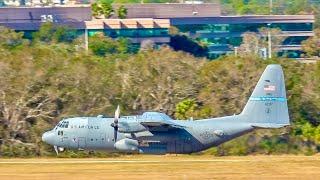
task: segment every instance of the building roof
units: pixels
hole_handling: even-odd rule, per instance
[[[55,24],[71,27],[69,28],[82,29],[86,29],[84,28],[91,29],[128,29],[151,28],[169,28],[170,26],[170,20],[168,19],[157,19],[147,18],[144,18],[140,19],[96,19],[89,21],[80,21],[58,22]],[[3,25],[9,28],[17,30],[38,30],[40,27],[42,23],[41,21],[36,21],[32,22],[0,22],[0,25]]]
[[[170,20],[168,19],[160,19],[144,18],[141,18],[137,19],[96,19],[91,21],[87,21],[85,22],[87,29],[123,29],[130,28],[128,29],[148,28],[169,28],[170,26]]]
[[[91,8],[91,7],[87,5],[82,5],[84,6],[69,6],[47,7],[1,7],[0,10],[0,23],[4,23],[9,22],[11,23],[16,22],[22,23],[39,22],[43,21],[44,18],[48,17],[52,17],[54,22],[78,22],[87,21],[92,19]]]
[[[160,3],[148,3],[146,4],[123,4],[127,9],[127,18],[165,18],[188,17],[209,17],[220,16],[221,14],[221,8],[219,3],[212,3],[194,4],[172,3],[166,3],[168,4]],[[116,12],[120,5],[120,4],[114,4],[113,6]],[[117,13],[114,14],[113,18],[118,18],[116,15]]]
[[[243,24],[256,23],[314,23],[315,19],[314,15],[245,15],[241,16],[230,16],[208,17],[182,17],[170,18],[172,26],[173,25],[177,25],[194,24],[238,24],[245,23]]]

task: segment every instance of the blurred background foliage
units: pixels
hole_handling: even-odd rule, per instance
[[[281,154],[285,153],[300,154],[314,154],[320,152],[320,63],[312,64],[305,64],[290,59],[276,58],[265,61],[251,54],[237,57],[231,55],[212,61],[183,52],[174,50],[165,45],[157,49],[149,48],[131,53],[129,46],[130,42],[125,39],[111,39],[99,34],[89,38],[89,51],[85,51],[82,38],[69,38],[71,33],[63,27],[56,27],[46,23],[38,32],[34,33],[32,41],[23,39],[23,34],[4,28],[0,28],[0,157],[11,157],[54,156],[53,148],[41,142],[41,134],[50,129],[60,120],[65,117],[82,116],[94,116],[101,114],[112,116],[117,105],[121,106],[123,114],[137,114],[147,111],[163,111],[173,118],[182,119],[195,119],[231,115],[235,113],[240,113],[260,76],[267,64],[278,63],[283,66],[285,73],[290,116],[293,123],[291,127],[278,130],[259,130],[204,152],[214,155]],[[109,154],[94,152],[82,152],[68,151],[58,156],[67,157],[115,156],[118,154]]]

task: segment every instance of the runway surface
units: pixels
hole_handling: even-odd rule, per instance
[[[105,163],[165,163],[162,161],[142,160],[91,160],[46,160],[44,161],[40,159],[37,161],[22,160],[6,161],[0,161],[0,164],[78,164],[78,163],[82,164],[86,164]],[[172,160],[169,162],[167,163],[179,163],[186,162],[184,163],[191,162],[200,162],[198,163],[205,162],[247,162],[250,160],[237,160],[226,159],[222,160]]]
[[[78,179],[148,179],[209,179],[320,179],[320,156],[254,156],[232,157],[199,156],[195,155],[191,156],[187,155],[151,156],[134,155],[130,156],[124,156],[117,158],[98,158],[75,159],[53,158],[46,159],[42,158],[34,159],[0,159],[0,179],[55,179]]]

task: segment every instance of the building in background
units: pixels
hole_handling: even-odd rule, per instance
[[[284,37],[283,43],[279,48],[280,50],[279,55],[283,55],[291,57],[300,57],[301,53],[301,42],[313,35],[313,25],[315,21],[314,15],[254,15],[232,16],[221,15],[221,7],[219,3],[206,3],[198,4],[126,4],[125,6],[128,10],[128,18],[150,17],[155,18],[169,18],[171,26],[178,27],[179,31],[196,40],[208,46],[209,52],[209,57],[214,58],[227,53],[234,53],[234,51],[242,42],[243,34],[247,32],[254,32],[258,33],[260,28],[264,27],[269,28],[276,28],[282,31],[282,33],[278,35]],[[267,47],[261,47],[262,49]]]
[[[145,40],[150,40],[156,44],[170,43],[170,38],[169,33],[170,21],[167,19],[139,18],[133,19],[92,19],[91,8],[89,5],[75,5],[71,6],[47,7],[14,7],[0,8],[0,25],[19,31],[24,31],[26,38],[31,38],[33,32],[37,31],[43,22],[50,22],[76,30],[78,36],[84,35],[86,31],[90,37],[91,36],[98,32],[104,33],[105,35],[113,38],[124,37],[130,39],[133,44],[139,44]]]
[[[0,0],[0,7],[2,6],[13,7],[26,6],[24,7],[45,6],[49,6],[62,5],[66,5],[85,4],[89,4],[90,1],[88,0]]]
[[[221,15],[221,8],[219,3],[208,3],[196,4],[174,3],[148,3],[146,4],[124,4],[128,12],[127,18],[166,18],[170,19],[173,18],[196,17],[216,17]],[[120,4],[113,4],[114,9],[117,10]],[[118,18],[116,15],[117,11],[112,18]]]
[[[277,28],[281,30],[280,36],[285,38],[282,45],[279,46],[280,51],[279,55],[285,55],[291,57],[299,57],[301,53],[301,42],[313,35],[313,26],[315,19],[313,15],[256,15],[234,16],[221,15],[221,7],[219,3],[197,3],[185,4],[175,3],[173,4],[125,4],[128,13],[125,19],[119,19],[116,12],[120,5],[116,4],[113,5],[115,12],[110,19],[96,19],[92,17],[90,5],[75,5],[47,7],[14,7],[0,8],[0,24],[19,31],[25,31],[27,35],[39,29],[41,23],[48,21],[61,25],[65,25],[78,30],[79,34],[83,34],[86,30],[90,36],[96,32],[103,32],[104,34],[114,38],[119,37],[127,37],[137,44],[144,40],[151,40],[159,44],[170,43],[169,27],[173,26],[177,27],[180,32],[197,41],[207,45],[209,57],[214,58],[227,53],[233,53],[242,42],[243,34],[247,32],[258,32],[260,28],[264,27]],[[261,47],[262,49],[267,47]]]
[[[149,40],[157,44],[162,44],[170,42],[169,27],[170,29],[170,21],[167,19],[140,18],[139,18],[134,19],[97,19],[89,21],[85,21],[85,26],[88,31],[88,35],[91,36],[98,32],[104,33],[107,37],[108,36],[112,38],[125,37],[130,39],[132,43],[136,44],[140,44],[144,41]]]
[[[254,16],[230,16],[208,17],[172,18],[170,20],[172,25],[177,27],[182,32],[187,34],[191,37],[208,45],[209,49],[209,53],[211,57],[218,57],[217,56],[233,52],[235,48],[240,46],[242,42],[242,37],[245,32],[252,32],[259,33],[259,29],[263,27],[270,28],[275,28],[281,30],[281,33],[277,36],[283,36],[284,38],[283,44],[279,46],[280,51],[280,55],[283,55],[295,58],[301,56],[301,42],[314,35],[313,32],[313,24],[315,20],[313,15],[258,15]]]

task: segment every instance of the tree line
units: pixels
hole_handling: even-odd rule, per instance
[[[54,155],[53,149],[41,141],[41,134],[52,128],[64,117],[83,116],[95,116],[99,114],[112,115],[117,105],[121,106],[123,114],[139,114],[145,111],[162,111],[177,119],[195,119],[230,115],[241,112],[253,88],[266,65],[272,63],[279,63],[283,65],[286,80],[290,117],[293,124],[290,128],[278,130],[260,130],[204,152],[215,155],[231,155],[293,153],[313,154],[320,151],[320,115],[320,63],[314,64],[303,64],[289,59],[281,58],[270,59],[265,61],[253,54],[246,54],[240,57],[230,56],[224,56],[215,61],[209,61],[205,58],[197,57],[181,51],[175,51],[166,44],[157,49],[148,46],[137,51],[130,51],[130,42],[125,39],[112,39],[99,34],[89,38],[90,44],[88,53],[84,50],[82,38],[70,38],[74,35],[62,27],[45,24],[38,32],[34,33],[32,40],[25,39],[23,32],[18,32],[2,27],[0,29],[0,157],[6,157],[47,156]],[[68,151],[60,156],[102,156],[98,153],[88,154],[81,152]]]

